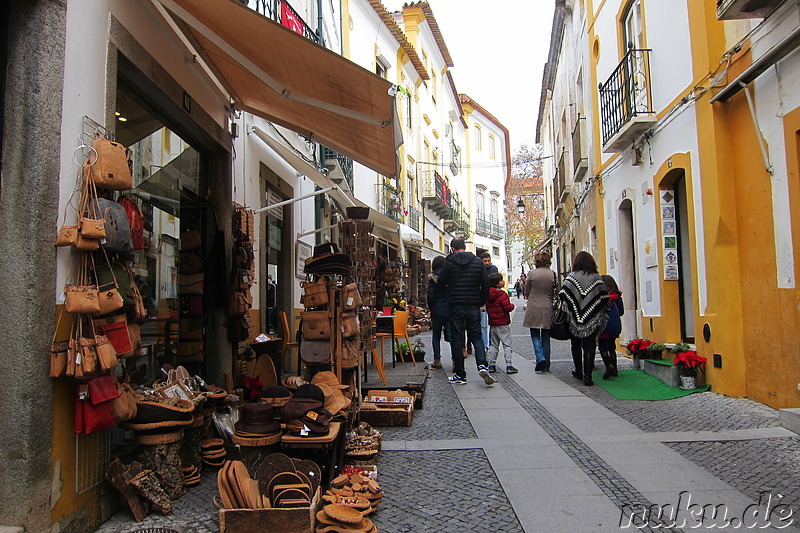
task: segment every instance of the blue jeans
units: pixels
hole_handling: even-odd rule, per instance
[[[536,360],[536,363],[544,362],[541,370],[549,371],[550,365],[550,338],[549,329],[529,328]]]
[[[441,340],[442,334],[443,332],[446,343],[450,339],[449,330],[449,317],[432,316],[431,319],[432,343],[434,358],[435,361],[441,361]]]
[[[485,349],[490,345],[490,329],[488,321],[488,311],[481,311],[481,323],[480,321],[481,329],[481,334]]]
[[[483,343],[481,327],[481,312],[478,306],[455,305],[450,308],[450,327],[451,349],[455,367],[454,374],[466,379],[466,373],[464,369],[464,359],[461,355],[465,346],[465,332],[468,338],[468,342],[472,343],[477,366],[487,366],[485,348]]]

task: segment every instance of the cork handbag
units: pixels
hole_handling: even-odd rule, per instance
[[[119,143],[113,142],[103,138],[99,138],[92,141],[92,146],[98,155],[94,162],[89,161],[89,175],[93,184],[100,188],[115,190],[128,190],[132,188],[131,160],[132,152]]]
[[[328,311],[305,311],[301,313],[302,329],[302,335],[304,340],[318,340],[329,339],[331,334],[330,318]]]
[[[324,278],[319,278],[314,281],[307,281],[300,283],[304,290],[304,306],[310,308],[327,305],[329,300],[327,283]]]

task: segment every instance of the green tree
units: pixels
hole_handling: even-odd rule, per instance
[[[512,157],[511,178],[505,192],[505,210],[508,229],[507,243],[521,253],[521,257],[513,267],[524,270],[532,265],[534,252],[545,239],[545,213],[541,158],[542,150],[540,144],[533,147],[522,145]],[[525,209],[520,214],[518,205],[521,199]]]

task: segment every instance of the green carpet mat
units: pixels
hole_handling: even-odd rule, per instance
[[[710,389],[710,384],[687,391],[677,387],[671,387],[641,370],[632,369],[619,371],[619,376],[605,380],[601,379],[604,371],[593,371],[593,380],[595,385],[599,386],[616,398],[622,400],[646,400],[651,401],[672,399],[681,397],[698,392],[704,392]]]

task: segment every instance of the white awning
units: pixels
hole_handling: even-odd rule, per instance
[[[406,224],[400,223],[399,226],[402,240],[410,244],[420,246],[423,240],[423,235]]]

